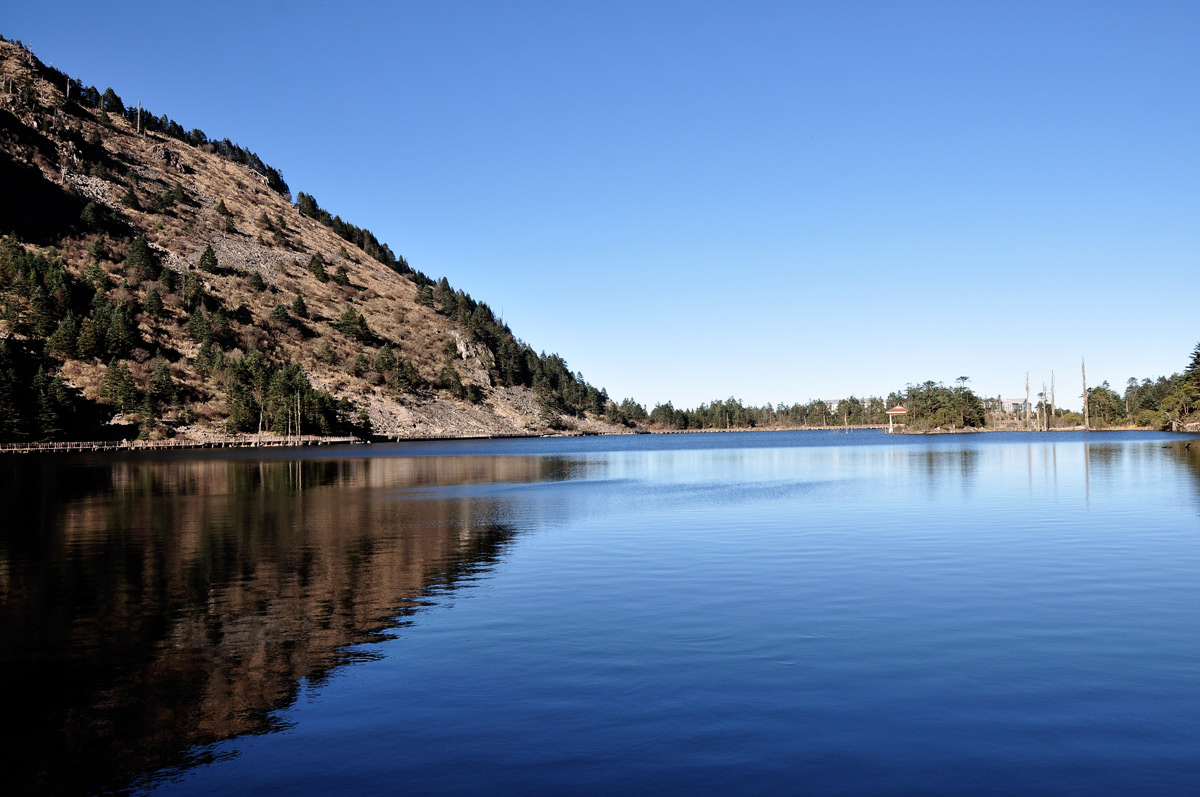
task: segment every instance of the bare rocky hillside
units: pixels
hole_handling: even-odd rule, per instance
[[[554,357],[534,354],[480,303],[411,269],[366,233],[372,255],[354,241],[359,229],[331,219],[309,196],[309,216],[293,203],[280,174],[243,150],[182,131],[165,117],[139,116],[114,94],[71,83],[71,78],[45,66],[15,42],[0,42],[0,232],[6,234],[0,261],[0,339],[8,341],[18,381],[36,365],[45,388],[15,411],[7,431],[0,413],[0,437],[50,437],[34,416],[67,391],[70,409],[59,411],[59,433],[80,438],[90,431],[155,436],[197,436],[264,429],[287,433],[298,420],[304,433],[342,430],[394,437],[424,437],[621,431],[619,409]]]

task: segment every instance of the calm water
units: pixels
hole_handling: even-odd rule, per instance
[[[22,457],[0,460],[0,674],[6,730],[0,791],[56,793],[119,791],[179,793],[606,793],[635,792],[912,794],[1013,793],[1197,793],[1200,779],[1200,443],[1158,434],[961,435],[930,438],[805,432],[421,444],[294,452],[108,457]]]

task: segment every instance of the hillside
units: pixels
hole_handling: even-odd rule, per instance
[[[619,431],[633,421],[557,356],[534,353],[483,302],[413,269],[371,233],[329,214],[308,194],[298,193],[295,205],[282,173],[248,150],[125,104],[111,88],[102,93],[44,65],[17,42],[0,43],[0,287],[0,440],[115,437],[200,437],[231,432],[326,433],[416,437]]]

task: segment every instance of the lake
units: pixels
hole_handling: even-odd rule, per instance
[[[1155,432],[899,436],[863,431],[748,433],[396,444],[301,450],[16,456],[0,459],[0,670],[9,740],[2,752],[5,793],[598,793],[647,792],[873,794],[1196,793],[1200,777],[1200,442]]]

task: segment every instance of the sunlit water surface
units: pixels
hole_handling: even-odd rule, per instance
[[[627,791],[825,793],[1195,793],[1200,785],[1200,442],[1154,434],[959,435],[929,438],[807,432],[396,445],[299,452],[112,458],[27,458],[0,462],[6,518],[0,555],[0,639],[8,724],[21,737],[4,752],[14,791],[80,792],[127,789],[174,793],[615,793]]]

